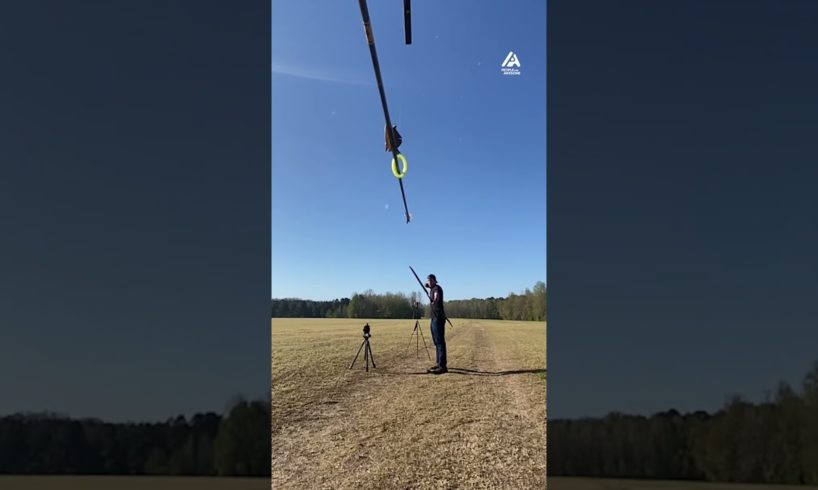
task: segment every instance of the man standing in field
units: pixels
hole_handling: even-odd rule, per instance
[[[447,363],[445,337],[445,327],[446,317],[443,304],[443,291],[438,283],[434,274],[429,274],[426,286],[430,289],[429,293],[431,302],[431,333],[433,341],[436,347],[436,356],[437,364],[433,367],[426,371],[433,374],[442,374],[448,372],[447,367]]]

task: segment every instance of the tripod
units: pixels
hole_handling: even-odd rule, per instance
[[[411,346],[412,337],[415,337],[416,343],[416,357],[419,358],[419,343],[422,338],[424,345],[427,355],[427,356],[431,362],[431,357],[429,353],[428,347],[423,336],[421,328],[419,326],[419,317],[418,313],[419,307],[419,303],[415,302],[413,306],[413,318],[415,321],[414,329],[410,337],[409,342],[409,346]]]
[[[370,360],[373,368],[376,368],[375,362],[373,357],[370,343],[369,338],[371,337],[370,330],[368,323],[364,326],[363,333],[363,340],[361,345],[348,369],[352,369],[362,349],[364,350],[364,356],[365,368],[368,373],[369,367]]]

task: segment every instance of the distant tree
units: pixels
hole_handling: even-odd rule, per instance
[[[269,434],[271,419],[269,403],[259,401],[253,402],[241,401],[234,406],[220,427],[218,434],[215,440],[214,455],[216,474],[224,476],[261,476],[269,474],[271,461]]]
[[[541,280],[535,284],[532,292],[534,311],[534,320],[542,321],[546,319],[547,298],[546,297],[547,290],[545,285]]]
[[[816,361],[803,379],[803,405],[801,423],[802,429],[800,443],[802,452],[801,458],[804,483],[812,485],[818,484],[818,361]]]
[[[801,484],[805,482],[801,458],[803,454],[801,439],[801,432],[804,424],[803,419],[805,412],[803,399],[786,383],[780,383],[776,392],[773,408],[774,412],[770,416],[773,426],[765,463],[764,480],[771,483],[796,484]]]
[[[166,475],[171,474],[169,471],[168,456],[167,451],[162,447],[156,447],[152,449],[144,467],[144,473],[150,475]]]
[[[221,417],[214,413],[207,413],[205,414],[196,414],[191,421],[192,431],[191,438],[194,442],[194,474],[203,475],[211,475],[215,474],[213,455],[214,449],[214,441],[217,436],[221,422]]]

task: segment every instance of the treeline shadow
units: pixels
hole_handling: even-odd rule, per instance
[[[196,476],[269,476],[271,455],[270,436],[271,417],[270,402],[266,400],[247,401],[239,398],[225,416],[214,413],[198,413],[189,418],[180,415],[162,422],[134,422],[112,423],[94,419],[74,419],[53,413],[22,413],[0,417],[0,474],[31,475],[163,475]]]
[[[759,403],[754,403],[732,396],[722,409],[712,414],[702,411],[682,414],[674,409],[649,416],[612,413],[602,418],[560,419],[548,421],[548,470],[550,476],[575,476],[605,478],[634,478],[672,480],[703,480],[715,482],[818,485],[818,361],[803,378],[800,392],[785,383],[780,383],[773,396]]]

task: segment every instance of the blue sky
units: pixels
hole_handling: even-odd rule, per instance
[[[401,148],[410,165],[404,184],[412,223],[405,224],[399,186],[389,169],[391,158],[383,148],[384,120],[357,2],[272,2],[272,297],[331,299],[370,289],[377,292],[418,290],[407,266],[412,265],[422,276],[435,272],[450,299],[507,295],[546,280],[546,102],[545,1],[516,2],[513,6],[499,2],[413,3],[413,45],[403,43],[402,1],[387,2],[370,2],[369,8],[392,120],[404,138]],[[521,64],[519,76],[503,76],[499,68],[509,51],[515,51]]]

